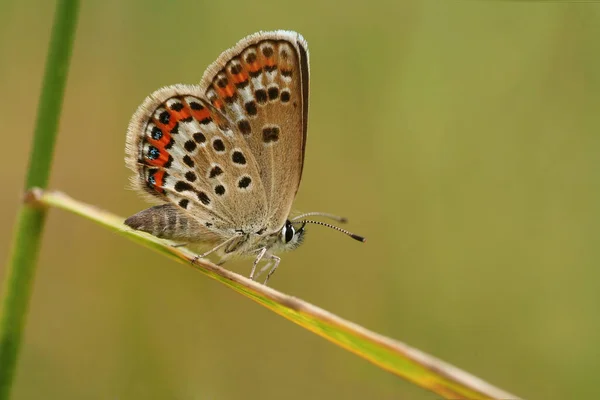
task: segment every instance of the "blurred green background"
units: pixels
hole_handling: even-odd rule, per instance
[[[600,367],[599,334],[600,273],[598,164],[600,116],[600,4],[451,1],[283,2],[112,1],[83,3],[50,187],[126,217],[148,206],[127,188],[128,174],[123,161],[125,131],[131,114],[146,95],[165,84],[198,82],[206,66],[240,38],[255,31],[283,28],[300,31],[308,41],[311,58],[310,124],[304,177],[294,208],[334,212],[350,217],[350,229],[369,238],[364,246],[332,231],[312,226],[303,247],[286,255],[271,285],[441,358],[522,397],[542,399],[600,398],[596,377]],[[73,215],[51,209],[14,390],[15,399],[143,399],[324,398],[433,399],[437,397],[379,369],[279,317],[201,275]],[[0,212],[0,260],[6,260],[22,188],[55,2],[27,0],[2,3],[3,22],[0,28],[0,115],[5,124]],[[228,267],[247,275],[251,263],[242,260]]]

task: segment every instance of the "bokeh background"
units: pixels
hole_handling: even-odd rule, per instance
[[[127,188],[128,174],[123,161],[125,130],[131,114],[146,95],[162,85],[198,82],[206,66],[243,36],[256,31],[282,28],[300,31],[308,41],[311,57],[310,124],[304,178],[294,207],[302,211],[321,210],[349,216],[351,230],[369,237],[365,246],[327,229],[311,226],[304,246],[285,256],[271,286],[435,355],[524,398],[551,399],[598,399],[600,317],[599,172],[600,86],[600,4],[559,2],[395,1],[372,0],[365,2],[281,2],[111,1],[83,3],[50,187],[126,217],[148,206]],[[85,220],[57,210],[50,211],[14,393],[16,399],[139,399],[329,398],[432,399],[436,396],[387,373],[258,306],[190,268],[172,262]],[[0,199],[0,259],[7,259],[13,223],[20,200],[55,2],[26,0],[4,3],[0,37],[0,112],[3,142]],[[246,275],[251,264],[237,261],[229,267]]]

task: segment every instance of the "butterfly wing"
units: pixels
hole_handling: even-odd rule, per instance
[[[145,99],[131,120],[127,134],[126,159],[127,166],[135,172],[132,182],[135,189],[162,200],[171,202],[204,224],[206,228],[223,237],[231,237],[238,230],[249,232],[260,229],[266,219],[267,211],[264,189],[259,178],[258,167],[244,138],[226,118],[205,99],[198,86],[186,85],[176,85],[160,89]]]
[[[258,32],[243,39],[230,49],[225,51],[206,71],[200,85],[200,89],[213,107],[226,117],[232,127],[236,128],[246,142],[256,162],[264,189],[267,207],[267,232],[274,232],[281,229],[289,215],[301,178],[306,140],[308,108],[309,68],[307,44],[300,34],[289,31]]]
[[[146,193],[152,198],[171,202],[200,222],[213,233],[226,238],[240,232],[272,233],[280,229],[287,218],[301,178],[306,138],[308,87],[308,56],[306,43],[298,33],[284,31],[258,33],[241,40],[237,45],[223,53],[206,71],[200,86],[174,85],[158,90],[146,98],[132,118],[127,135],[126,164],[136,173],[132,180],[134,188]]]

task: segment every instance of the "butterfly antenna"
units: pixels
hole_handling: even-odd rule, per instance
[[[347,218],[332,214],[328,213],[320,212],[308,212],[295,217],[290,220],[293,222],[300,219],[311,216],[320,216],[325,217],[331,219],[340,223],[346,223],[348,222]]]
[[[367,239],[359,235],[354,234],[342,228],[326,223],[320,221],[308,220],[303,220],[301,221],[296,221],[296,223],[302,223],[303,225],[308,223],[313,224],[315,224],[327,227],[336,230],[345,234],[358,241],[365,243]]]

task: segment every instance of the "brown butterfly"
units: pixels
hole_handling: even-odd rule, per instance
[[[142,211],[128,218],[124,223],[130,227],[163,238],[190,243],[210,244],[212,248],[196,258],[202,258],[214,252],[220,255],[222,262],[235,255],[255,256],[250,278],[254,278],[258,263],[263,259],[269,261],[263,270],[269,269],[265,285],[281,260],[275,253],[296,248],[302,241],[307,222],[334,228],[364,243],[364,238],[329,224],[304,218],[310,216],[325,216],[344,223],[344,218],[316,212],[290,217],[290,210],[301,180],[306,142],[308,110],[309,66],[307,43],[298,32],[281,31],[257,32],[243,39],[232,48],[225,51],[208,67],[199,85],[175,85],[162,88],[148,96],[133,116],[128,128],[126,148],[126,165],[136,173],[132,179],[133,187],[153,200],[159,199],[166,203]]]

